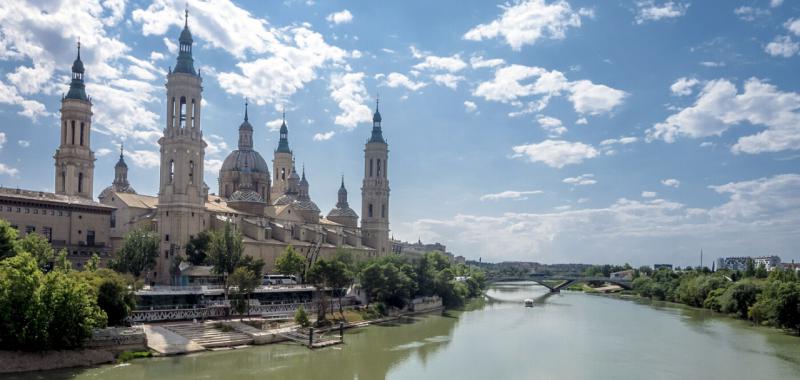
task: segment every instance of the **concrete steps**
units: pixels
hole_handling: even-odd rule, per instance
[[[211,348],[247,345],[253,343],[253,338],[241,332],[235,330],[231,331],[223,331],[214,326],[218,323],[211,322],[206,323],[198,323],[176,324],[164,325],[163,327],[207,349]]]

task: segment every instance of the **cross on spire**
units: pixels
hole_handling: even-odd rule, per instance
[[[124,148],[124,143],[121,143],[120,146],[120,158],[124,157],[123,156]]]
[[[245,113],[244,120],[247,121],[248,121],[248,101],[246,97],[245,100]]]
[[[81,49],[80,37],[78,37],[77,48],[78,52],[77,50],[77,58],[80,59],[80,47]]]
[[[188,16],[189,12],[188,7],[188,2],[186,2],[185,9],[185,27],[188,27]]]

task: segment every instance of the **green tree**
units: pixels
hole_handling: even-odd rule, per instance
[[[233,300],[233,309],[241,316],[247,313],[249,316],[249,303],[251,294],[260,283],[260,278],[250,269],[241,265],[234,270],[229,279],[230,285],[236,288]]]
[[[18,231],[10,225],[7,221],[0,219],[0,259],[2,259],[15,256],[21,252],[20,245],[18,239]]]
[[[30,253],[23,253],[0,261],[0,347],[13,350],[19,349],[32,350],[43,348],[47,341],[47,331],[48,317],[41,312],[41,287],[43,276],[36,261]]]
[[[192,265],[206,265],[211,239],[211,235],[206,231],[202,231],[191,239],[186,245],[185,248],[187,259]]]
[[[96,271],[99,267],[99,263],[100,259],[98,255],[94,252],[87,262],[85,268],[85,270],[92,272]]]
[[[72,264],[68,257],[68,253],[67,253],[66,249],[61,249],[56,256],[53,268],[54,271],[70,272],[72,269]]]
[[[761,287],[759,283],[750,279],[746,279],[730,285],[719,298],[720,307],[719,311],[727,313],[734,313],[745,320],[748,316],[748,312],[751,306],[756,302],[758,295],[761,291]]]
[[[754,277],[755,275],[755,269],[756,269],[754,260],[751,258],[747,258],[746,261],[746,268],[744,273],[744,277]]]
[[[763,264],[759,264],[756,268],[754,273],[754,277],[761,279],[764,279],[768,277],[768,273],[764,265]]]
[[[54,259],[54,251],[51,245],[45,237],[37,233],[29,233],[24,238],[19,241],[19,245],[22,251],[31,253],[36,260],[40,268],[44,268],[48,266],[48,264],[52,263]]]
[[[111,263],[111,268],[123,273],[130,273],[138,280],[143,273],[152,270],[155,266],[159,248],[159,238],[154,232],[143,229],[136,229],[129,232],[124,238],[123,243],[116,256]]]
[[[126,283],[120,279],[114,278],[107,278],[102,282],[97,291],[97,305],[106,313],[109,325],[122,325],[130,313],[135,307],[135,296],[133,292],[129,290]]]
[[[302,305],[300,305],[297,309],[294,316],[294,320],[295,322],[303,327],[308,327],[310,324],[307,313]]]
[[[306,264],[304,258],[298,254],[292,245],[288,245],[285,250],[284,253],[277,258],[275,264],[275,269],[278,273],[286,275],[299,275],[304,269]]]
[[[208,259],[213,266],[213,271],[218,274],[223,276],[225,297],[227,300],[229,287],[228,278],[239,265],[242,258],[244,248],[241,234],[233,229],[231,223],[226,223],[224,229],[220,231],[213,232],[209,246]]]
[[[45,276],[41,292],[41,303],[44,315],[48,317],[48,341],[47,348],[54,349],[69,349],[81,347],[84,341],[91,337],[93,328],[106,326],[107,316],[97,305],[95,291],[84,281],[80,281],[78,277],[57,270],[49,273]]]

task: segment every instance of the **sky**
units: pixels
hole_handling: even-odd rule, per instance
[[[207,144],[204,181],[216,192],[218,168],[227,154],[236,147],[246,97],[257,150],[271,162],[283,108],[297,165],[305,165],[312,198],[325,213],[334,206],[340,179],[343,174],[351,206],[359,212],[363,146],[369,135],[376,96],[380,98],[384,135],[389,142],[390,232],[396,239],[443,243],[455,254],[486,261],[520,260],[559,264],[564,262],[698,265],[701,248],[707,261],[722,256],[778,254],[785,261],[800,259],[800,3],[792,0],[624,1],[536,0],[498,3],[482,0],[344,2],[191,0],[188,4],[195,63],[203,78],[203,130]],[[166,72],[175,62],[185,0],[126,1],[7,0],[0,3],[0,186],[53,191],[53,154],[58,146],[60,97],[68,88],[69,72],[80,37],[88,92],[93,102],[92,146],[96,155],[94,195],[111,183],[119,145],[124,142],[131,184],[140,194],[157,194],[158,140],[164,127]]]

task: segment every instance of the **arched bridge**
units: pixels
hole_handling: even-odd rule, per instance
[[[581,277],[559,276],[543,276],[533,275],[531,276],[527,276],[500,278],[489,279],[493,282],[524,281],[532,281],[547,288],[552,292],[560,292],[560,290],[577,283],[600,282],[610,283],[621,287],[625,289],[631,289],[631,280],[606,277]]]

